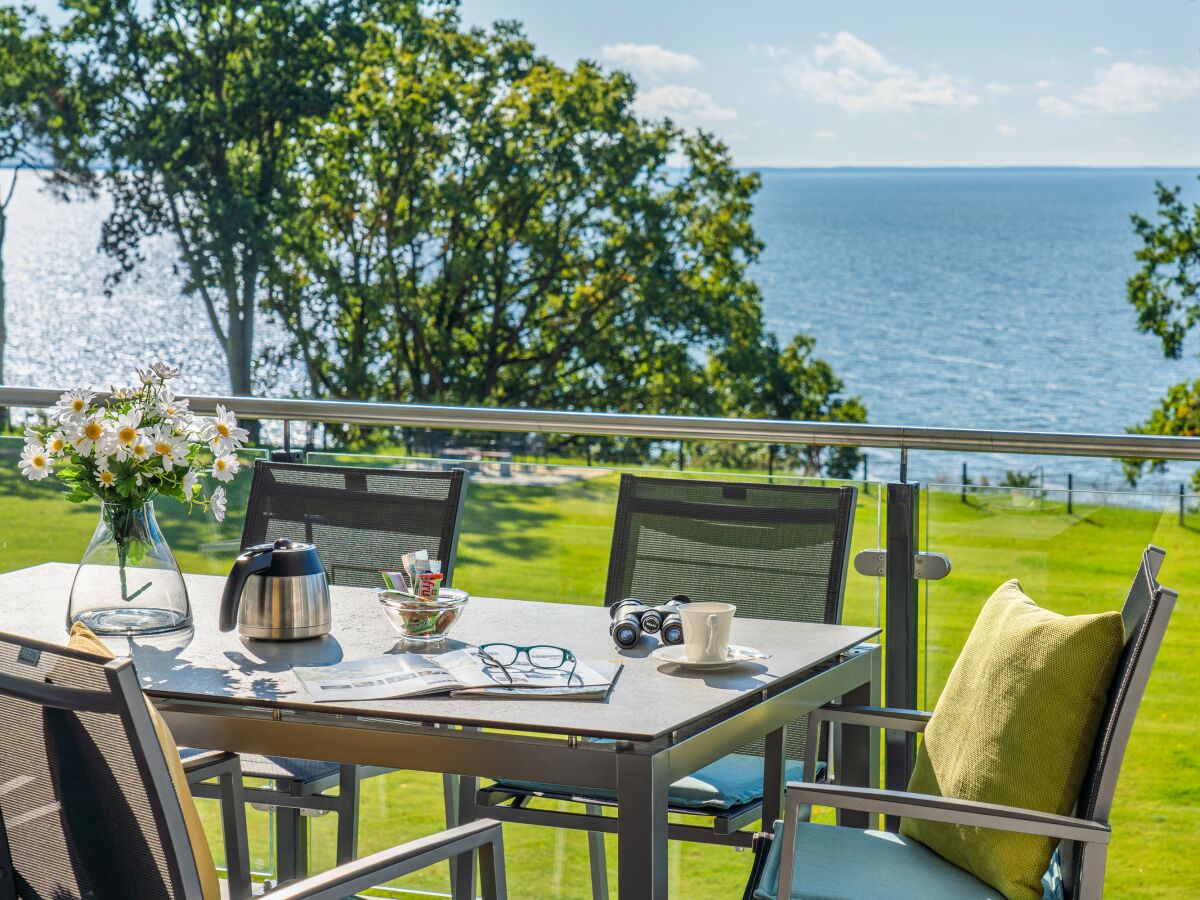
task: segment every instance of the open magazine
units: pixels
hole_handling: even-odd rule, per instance
[[[550,699],[604,699],[621,667],[618,663],[606,661],[579,661],[568,682],[569,669],[535,669],[523,660],[505,667],[508,675],[484,663],[475,647],[435,654],[393,654],[317,667],[293,667],[294,672],[313,699],[320,702],[389,699],[439,693],[472,696],[528,697]]]

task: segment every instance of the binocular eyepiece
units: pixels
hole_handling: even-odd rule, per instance
[[[636,598],[627,598],[615,604],[609,608],[611,618],[610,633],[618,647],[629,649],[637,645],[643,634],[660,634],[663,642],[667,644],[679,644],[683,643],[682,622],[679,613],[679,604],[689,602],[687,595],[676,595],[669,601],[657,607],[649,607]]]

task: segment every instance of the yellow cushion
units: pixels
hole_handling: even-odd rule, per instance
[[[909,785],[911,791],[1069,815],[1077,802],[1110,685],[1125,640],[1120,612],[1065,616],[1037,607],[1015,579],[1000,586],[983,607],[928,723]],[[901,831],[1014,900],[1036,900],[1043,896],[1042,876],[1046,871],[1057,842],[1051,838],[904,818]]]
[[[147,699],[147,704],[157,737],[161,745],[173,785],[179,800],[199,875],[204,900],[220,900],[221,894],[218,876],[208,843],[190,790],[176,744],[164,720]],[[92,654],[107,659],[113,659],[114,655],[102,641],[83,623],[77,621],[72,627],[68,644],[69,649]]]

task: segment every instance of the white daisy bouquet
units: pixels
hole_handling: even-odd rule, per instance
[[[54,474],[66,487],[69,502],[85,502],[93,497],[133,512],[160,494],[210,512],[219,523],[225,516],[227,500],[223,484],[232,480],[241,467],[236,454],[249,434],[237,425],[234,414],[218,405],[215,417],[201,417],[190,412],[188,399],[176,396],[167,383],[179,375],[178,369],[156,362],[147,369],[137,369],[138,387],[114,388],[103,399],[86,387],[64,392],[42,427],[27,427],[19,468],[31,480],[40,481]],[[205,486],[209,477],[219,483],[209,492]]]

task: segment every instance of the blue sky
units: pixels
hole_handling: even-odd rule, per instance
[[[904,166],[1082,165],[1093,166],[1194,166],[1200,163],[1200,0],[1007,0],[1003,3],[866,0],[462,0],[463,21],[483,26],[501,18],[521,21],[539,49],[566,66],[584,57],[633,73],[640,85],[639,111],[715,132],[728,143],[738,164],[749,166],[897,165]],[[34,0],[37,8],[59,20],[53,0]]]
[[[564,65],[584,57],[633,73],[640,85],[640,110],[648,115],[669,115],[684,125],[709,129],[727,140],[739,164],[752,166],[825,165],[1001,165],[1190,166],[1200,163],[1200,0],[1049,2],[949,2],[730,0],[463,0],[463,20],[485,25],[501,17],[519,20],[540,49]]]

